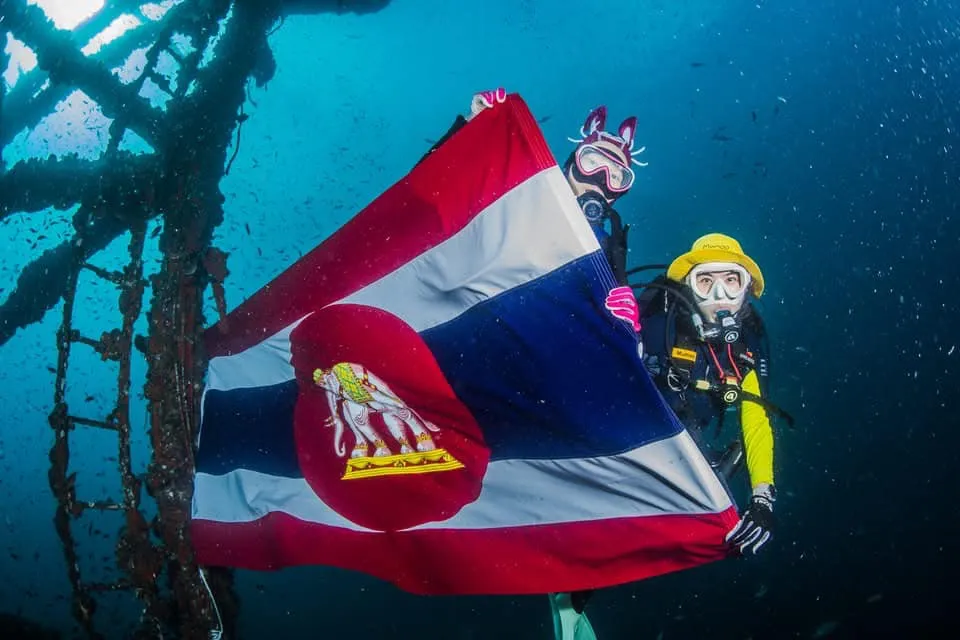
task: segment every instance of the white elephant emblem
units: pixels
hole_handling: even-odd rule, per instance
[[[430,433],[441,431],[436,425],[424,419],[404,402],[383,380],[371,373],[363,365],[341,362],[328,369],[317,369],[313,376],[315,384],[325,390],[331,414],[325,425],[335,427],[334,447],[338,456],[342,457],[347,453],[343,437],[345,432],[344,421],[354,436],[354,445],[349,458],[368,458],[372,446],[374,458],[435,451],[437,447]],[[371,414],[379,414],[387,428],[395,451],[391,448],[386,439],[370,421]]]

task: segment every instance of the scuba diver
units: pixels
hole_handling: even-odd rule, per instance
[[[610,291],[605,302],[606,308],[617,318],[627,322],[639,333],[641,329],[639,321],[640,309],[628,281],[626,266],[628,224],[624,225],[613,204],[629,192],[636,180],[632,164],[647,166],[633,157],[645,151],[645,147],[634,149],[637,118],[632,116],[622,121],[615,135],[605,130],[607,114],[606,106],[599,106],[590,112],[580,130],[580,138],[567,138],[576,145],[562,166],[563,172],[612,269],[617,286]],[[556,640],[595,640],[596,636],[583,610],[591,592],[549,594]],[[459,115],[449,131],[421,158],[421,162],[479,113],[507,100],[505,89],[500,88],[475,94],[470,106],[470,116]]]
[[[758,265],[744,253],[736,239],[714,232],[695,240],[690,251],[676,258],[670,265],[646,265],[625,271],[625,278],[644,270],[666,268],[666,273],[647,284],[630,285],[642,292],[637,302],[641,311],[642,360],[661,393],[698,445],[726,486],[746,464],[752,491],[750,501],[737,524],[725,535],[725,542],[742,555],[757,553],[772,537],[776,496],[773,467],[774,442],[769,414],[777,414],[792,428],[794,418],[765,398],[769,361],[765,328],[750,299],[761,297],[765,283]],[[554,610],[568,619],[566,627],[576,630],[572,635],[557,635],[558,640],[596,638],[583,632],[582,626],[590,627],[582,613],[594,591],[583,591],[570,594],[551,594],[551,598],[560,601]],[[717,456],[706,445],[703,432],[714,420],[718,436],[729,409],[739,409],[742,434]]]
[[[619,215],[611,206],[634,185],[635,175],[631,165],[647,166],[633,157],[645,151],[645,147],[633,149],[637,123],[637,117],[630,116],[621,123],[617,135],[605,131],[607,108],[601,105],[589,113],[580,132],[580,139],[567,138],[577,145],[562,166],[563,172],[610,264],[619,288],[612,291],[607,303],[615,316],[633,323],[636,329],[639,312],[627,283],[626,262],[628,225],[624,225]],[[469,116],[458,115],[448,132],[434,144],[418,163],[422,161],[483,110],[506,101],[506,91],[502,88],[475,94],[471,102]]]
[[[735,239],[717,232],[698,237],[689,251],[676,258],[659,277],[649,284],[634,286],[643,291],[639,299],[643,319],[641,333],[644,346],[644,363],[665,399],[708,458],[720,477],[728,484],[745,465],[748,472],[752,497],[738,524],[725,537],[741,554],[755,554],[771,539],[774,523],[773,508],[776,498],[773,467],[774,443],[770,414],[780,415],[792,427],[793,417],[766,399],[769,359],[765,327],[751,299],[761,297],[765,284],[761,270]],[[720,436],[728,410],[739,411],[741,434],[717,455],[705,444],[704,431],[715,421],[715,435]],[[629,270],[630,274],[663,264]]]

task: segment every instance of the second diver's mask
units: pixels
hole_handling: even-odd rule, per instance
[[[644,146],[634,150],[634,142],[637,126],[637,118],[633,116],[627,118],[620,124],[616,134],[605,131],[607,116],[606,106],[601,105],[590,112],[580,130],[580,138],[567,138],[577,145],[564,166],[564,173],[575,182],[598,191],[610,203],[626,193],[634,185],[635,175],[631,165],[646,166],[634,157],[643,152]],[[573,187],[575,192],[580,192],[582,188]]]
[[[580,175],[576,177],[581,181],[593,184],[612,196],[607,199],[613,199],[629,190],[633,184],[635,177],[633,170],[628,166],[613,151],[609,150],[598,144],[585,143],[579,146],[574,153],[575,167]]]
[[[751,277],[748,271],[740,264],[725,262],[700,263],[691,270],[686,279],[686,283],[702,313],[710,320],[708,324],[712,325],[706,335],[721,336],[724,342],[731,343],[736,342],[740,336],[740,329],[737,317],[742,307],[751,283]]]

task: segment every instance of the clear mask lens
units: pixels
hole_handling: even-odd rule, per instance
[[[630,167],[623,165],[621,161],[611,153],[597,146],[587,144],[580,147],[577,151],[575,156],[578,168],[583,174],[588,176],[603,172],[605,176],[606,186],[611,192],[624,192],[632,186],[634,179],[634,173]]]
[[[750,275],[742,266],[732,263],[709,263],[696,266],[688,276],[688,285],[695,295],[701,302],[711,303],[736,303],[742,300],[751,281]]]

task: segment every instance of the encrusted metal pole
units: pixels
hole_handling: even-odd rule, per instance
[[[78,555],[70,523],[83,509],[76,504],[75,474],[67,474],[70,453],[69,444],[69,432],[73,426],[69,418],[65,397],[66,393],[66,376],[71,344],[73,306],[80,266],[77,262],[70,274],[64,294],[63,322],[57,334],[58,355],[54,394],[54,406],[48,420],[54,431],[54,442],[49,453],[51,465],[48,475],[49,482],[57,504],[54,520],[56,531],[62,542],[72,594],[72,613],[90,638],[101,638],[94,630],[92,616],[95,609],[94,601],[81,581]],[[77,258],[81,255],[78,249]]]
[[[162,554],[150,539],[150,527],[140,510],[141,496],[141,480],[134,474],[131,461],[131,427],[129,409],[131,377],[131,353],[134,342],[134,325],[141,314],[144,286],[142,257],[147,226],[143,222],[133,225],[129,248],[130,260],[119,279],[120,293],[119,306],[123,319],[121,329],[113,338],[121,356],[118,377],[118,402],[110,420],[117,425],[119,440],[118,459],[123,495],[124,524],[116,548],[116,562],[128,577],[129,583],[143,603],[144,611],[136,638],[161,638],[163,623],[169,613],[161,599],[156,579],[162,570]]]
[[[219,188],[227,160],[226,156],[245,96],[245,83],[257,61],[257,51],[249,43],[262,40],[270,26],[279,18],[279,3],[262,0],[238,0],[233,3],[233,13],[210,64],[197,73],[195,92],[170,106],[168,118],[176,133],[162,152],[167,191],[177,196],[166,206],[160,244],[164,257],[160,270],[152,279],[147,391],[151,417],[151,438],[154,454],[146,479],[150,493],[157,502],[160,516],[154,525],[170,557],[171,587],[175,598],[181,638],[207,638],[211,629],[222,623],[226,637],[233,637],[238,609],[229,571],[210,571],[207,576],[216,602],[210,600],[194,558],[188,530],[194,468],[194,451],[200,395],[206,365],[201,346],[203,290],[210,280],[219,281],[226,275],[225,256],[209,246],[214,230],[222,221],[224,199]],[[210,3],[211,11],[226,10],[228,2]]]

